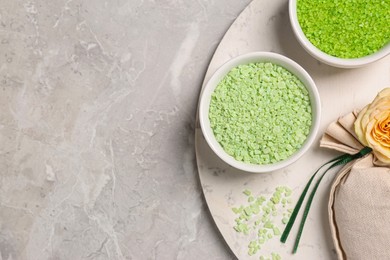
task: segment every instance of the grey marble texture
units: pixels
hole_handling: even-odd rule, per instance
[[[248,221],[250,229],[247,235],[238,232],[233,228],[236,224],[237,215],[232,211],[232,207],[248,206],[248,198],[242,192],[248,188],[256,196],[262,195],[269,198],[278,186],[289,186],[292,190],[292,206],[297,201],[307,182],[319,166],[341,154],[330,149],[320,148],[320,139],[330,123],[356,109],[362,108],[373,100],[377,93],[386,87],[390,87],[390,55],[369,65],[353,69],[342,69],[329,66],[318,61],[307,53],[298,42],[290,26],[288,11],[288,0],[254,0],[245,9],[235,21],[226,33],[219,45],[211,61],[205,77],[206,82],[220,66],[233,57],[253,51],[269,51],[278,53],[294,60],[306,70],[313,79],[320,94],[321,104],[321,115],[319,132],[312,145],[302,157],[292,164],[282,169],[271,172],[257,174],[240,171],[222,161],[212,150],[203,136],[200,124],[196,124],[196,149],[198,169],[204,195],[213,218],[228,245],[240,260],[256,260],[261,256],[270,258],[273,252],[277,253],[285,260],[337,260],[329,224],[329,214],[334,212],[328,208],[330,189],[337,171],[333,169],[325,176],[315,195],[300,242],[299,248],[296,254],[291,254],[299,221],[296,221],[291,233],[285,244],[279,242],[280,236],[276,235],[261,245],[261,249],[252,255],[247,253],[251,250],[247,247],[257,236],[258,228],[261,224],[256,227],[251,226],[256,219],[260,220],[259,215],[252,214],[252,222]],[[284,224],[276,217],[272,221],[280,230],[284,230]],[[303,213],[302,208],[296,219],[300,220]]]
[[[230,259],[234,258],[216,228],[205,204],[196,168],[194,148],[194,130],[196,106],[201,84],[210,59],[225,31],[250,1],[246,0],[207,1],[155,0],[66,0],[34,1],[0,0],[0,260],[35,259]]]

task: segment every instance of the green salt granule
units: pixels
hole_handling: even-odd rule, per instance
[[[248,246],[250,248],[258,247],[257,246],[257,241],[251,241]]]
[[[232,208],[232,211],[237,214],[241,212],[239,208]]]
[[[277,236],[281,234],[280,229],[279,231],[278,227],[274,226],[273,228],[273,232],[275,236]]]
[[[280,197],[279,196],[275,196],[271,198],[271,200],[274,204],[278,204],[280,201]]]
[[[265,229],[266,228],[271,229],[273,228],[273,226],[272,222],[268,221],[264,224]]]
[[[293,74],[281,66],[270,63],[251,63],[233,68],[220,82],[212,94],[210,103],[209,112],[210,125],[217,140],[226,152],[237,160],[253,164],[269,164],[284,160],[290,156],[300,148],[309,133],[312,120],[312,113],[308,91],[301,81]]]
[[[243,191],[244,194],[248,196],[250,196],[252,194],[250,190],[247,189]]]
[[[281,260],[281,256],[279,254],[275,253],[271,253],[272,259],[273,260]]]
[[[258,207],[253,207],[252,211],[254,214],[258,214],[260,212],[260,208],[257,206]]]
[[[244,211],[247,216],[251,216],[253,213],[252,208],[248,206],[248,207],[245,208]]]
[[[302,30],[310,42],[315,46],[324,52],[336,57],[345,58],[357,58],[366,56],[377,51],[390,42],[390,0],[324,0],[320,1],[304,0],[297,0],[297,14],[299,23]]]
[[[260,205],[261,204],[266,200],[264,196],[261,196],[256,199],[256,203]]]

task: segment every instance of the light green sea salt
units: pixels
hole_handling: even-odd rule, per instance
[[[273,232],[275,236],[279,236],[281,233],[278,227],[274,226],[273,228]]]
[[[274,253],[271,253],[271,257],[260,256],[259,260],[280,260],[282,259],[280,255],[276,253],[272,252]]]
[[[251,191],[250,191],[246,189],[246,190],[243,191],[244,194],[248,196],[252,195],[251,194]]]
[[[309,132],[312,120],[310,101],[307,89],[298,78],[283,67],[270,63],[251,63],[233,68],[221,81],[212,94],[209,110],[210,125],[217,140],[226,152],[237,160],[254,164],[271,164],[286,159],[301,147]]]
[[[261,251],[261,247],[270,240],[281,235],[280,226],[280,222],[289,217],[291,209],[285,209],[282,200],[288,201],[291,197],[292,191],[288,187],[280,186],[281,187],[276,187],[272,195],[267,198],[262,195],[257,196],[248,189],[244,190],[243,193],[248,198],[254,198],[249,200],[243,205],[232,207],[232,212],[236,214],[234,230],[239,233],[252,238],[252,239],[248,244],[248,255],[252,256]],[[263,259],[281,259],[279,255],[275,253],[271,256]]]
[[[280,255],[276,253],[272,253],[271,256],[272,256],[272,260],[281,260],[281,256]]]
[[[357,58],[369,55],[377,51],[390,42],[390,0],[320,0],[316,1],[310,0],[297,0],[297,12],[298,20],[303,32],[311,43],[324,52],[336,57],[345,58]]]

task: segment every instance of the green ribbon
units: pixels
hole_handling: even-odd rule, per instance
[[[312,176],[309,180],[304,189],[296,205],[286,226],[280,240],[283,243],[285,243],[288,237],[302,205],[310,186],[318,172],[325,166],[331,164],[324,172],[320,177],[316,183],[309,197],[305,208],[303,214],[301,222],[298,231],[293,250],[293,253],[296,253],[306,220],[315,194],[323,178],[328,171],[333,168],[340,165],[344,165],[354,160],[362,157],[370,153],[372,149],[368,147],[365,147],[357,153],[352,155],[348,154],[344,154],[333,159],[327,162],[320,167]]]

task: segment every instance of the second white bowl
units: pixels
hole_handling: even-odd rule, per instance
[[[213,151],[224,161],[235,168],[249,172],[269,172],[283,168],[294,162],[304,154],[309,149],[315,138],[319,128],[321,113],[320,106],[320,98],[315,83],[309,75],[300,65],[288,58],[279,54],[268,52],[253,52],[236,57],[221,66],[213,75],[207,83],[201,94],[199,109],[199,118],[202,131],[207,142]],[[238,161],[233,157],[225,152],[214,136],[213,131],[210,125],[209,116],[209,110],[212,93],[221,80],[235,67],[244,64],[255,63],[257,62],[269,62],[283,67],[298,77],[308,90],[311,104],[312,114],[312,123],[310,132],[301,148],[288,158],[282,161],[273,164],[261,165],[250,164]]]

